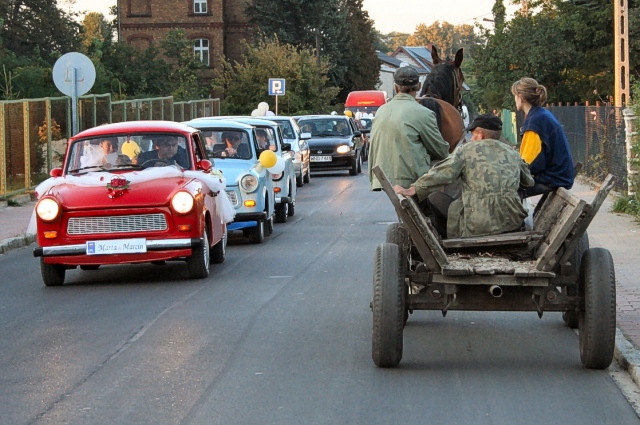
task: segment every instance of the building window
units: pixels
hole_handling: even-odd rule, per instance
[[[207,0],[194,0],[194,13],[198,14],[202,14],[207,13]]]
[[[194,52],[195,56],[199,58],[201,62],[207,66],[209,66],[209,39],[196,39],[194,46]]]

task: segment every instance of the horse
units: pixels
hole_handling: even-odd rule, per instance
[[[464,131],[464,123],[461,115],[462,101],[462,84],[464,77],[460,69],[463,58],[463,48],[457,51],[454,62],[449,59],[443,61],[439,57],[436,47],[432,45],[432,58],[435,66],[426,78],[419,96],[417,98],[418,102],[435,113],[439,129],[444,139],[450,146],[449,152],[453,152],[458,143],[462,140]]]

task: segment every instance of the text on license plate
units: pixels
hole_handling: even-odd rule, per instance
[[[86,255],[111,254],[118,254],[141,253],[147,252],[146,243],[146,239],[142,238],[133,238],[129,239],[118,239],[112,240],[90,241],[86,241]]]
[[[332,157],[330,156],[311,156],[310,158],[310,162],[330,162],[332,161]]]

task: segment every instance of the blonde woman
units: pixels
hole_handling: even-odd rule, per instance
[[[572,156],[566,136],[561,125],[552,113],[544,107],[547,97],[547,89],[532,78],[523,78],[512,84],[511,91],[515,98],[516,109],[525,112],[525,121],[520,130],[522,138],[520,149],[521,156],[529,165],[535,183],[533,187],[525,188],[520,190],[522,197],[528,197],[548,193],[560,187],[570,190],[574,181],[574,169]]]

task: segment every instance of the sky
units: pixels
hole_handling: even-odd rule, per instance
[[[430,26],[434,21],[447,22],[454,25],[465,24],[473,24],[475,18],[481,23],[483,18],[492,19],[491,10],[495,0],[363,0],[364,9],[368,12],[370,18],[374,20],[374,25],[377,30],[385,34],[390,32],[413,33],[417,25],[423,23]],[[91,11],[102,12],[107,18],[110,6],[116,5],[116,0],[57,0],[59,5],[64,10],[68,10],[70,1],[75,2],[71,9],[77,11]],[[514,10],[513,6],[507,6],[507,10],[511,13]],[[485,26],[490,25],[485,22]]]

